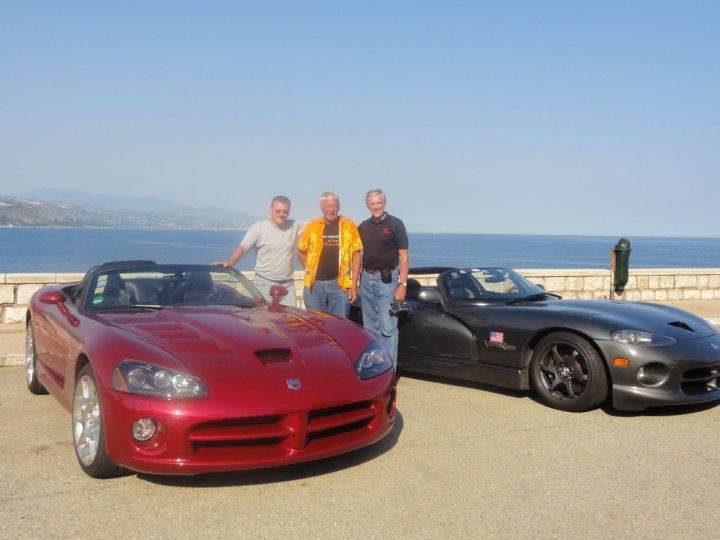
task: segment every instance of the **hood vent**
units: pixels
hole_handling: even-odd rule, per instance
[[[291,350],[284,348],[274,348],[272,349],[268,349],[258,350],[254,352],[255,356],[261,361],[265,363],[288,362],[291,358]]]
[[[694,333],[695,331],[685,323],[681,321],[676,321],[668,323],[671,327],[672,326]]]

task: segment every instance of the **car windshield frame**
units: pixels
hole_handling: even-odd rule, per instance
[[[231,306],[249,308],[265,303],[264,298],[244,275],[233,268],[210,265],[177,264],[111,265],[106,264],[92,269],[87,273],[83,281],[79,308],[86,312],[139,311],[187,306]]]
[[[476,268],[453,269],[442,273],[440,277],[440,281],[447,296],[452,302],[507,302],[545,293],[543,288],[529,281],[513,269],[496,267],[480,267]]]

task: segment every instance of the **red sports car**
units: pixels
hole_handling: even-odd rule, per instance
[[[335,316],[282,306],[277,299],[288,291],[274,286],[272,303],[268,304],[242,274],[232,269],[202,265],[162,265],[147,261],[126,261],[102,264],[89,270],[81,282],[44,287],[33,296],[27,315],[26,380],[31,393],[51,393],[72,415],[72,439],[81,468],[92,477],[111,477],[125,469],[156,474],[190,474],[270,467],[331,456],[369,445],[386,436],[393,426],[396,399],[395,376],[385,349],[357,324]]]

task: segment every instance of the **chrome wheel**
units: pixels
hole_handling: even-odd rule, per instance
[[[37,377],[37,359],[35,349],[34,333],[31,322],[27,323],[26,330],[25,368],[26,381],[27,386],[31,393],[39,395],[43,394],[47,394],[47,390],[42,386]]]
[[[74,442],[78,458],[83,465],[90,466],[95,460],[97,456],[101,433],[101,413],[97,390],[94,380],[89,375],[83,375],[78,379],[73,400],[73,430]]]
[[[72,407],[72,428],[74,445],[79,464],[85,473],[96,478],[104,478],[118,475],[123,471],[111,461],[106,449],[104,424],[101,399],[95,377],[90,365],[86,364],[81,370],[76,381]]]

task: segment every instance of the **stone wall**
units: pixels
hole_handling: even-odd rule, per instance
[[[630,270],[628,283],[622,295],[612,291],[612,277],[609,269],[588,270],[548,269],[518,270],[528,279],[545,287],[546,291],[558,294],[565,298],[597,299],[612,298],[660,302],[667,301],[720,299],[720,268],[707,269],[642,269]],[[44,285],[77,281],[82,278],[82,274],[43,273],[39,274],[0,274],[0,324],[12,324],[24,321],[27,305],[33,293]],[[299,304],[302,305],[303,272],[299,271],[294,274]],[[434,283],[433,277],[424,277],[425,285]],[[245,272],[251,280],[254,272]]]
[[[612,290],[612,276],[610,270],[520,270],[522,274],[531,281],[543,285],[547,291],[559,294],[565,298],[595,299],[604,298],[613,298],[626,300],[655,302],[689,300],[708,300],[720,298],[720,268],[710,269],[642,269],[630,270],[625,290],[619,295]]]

